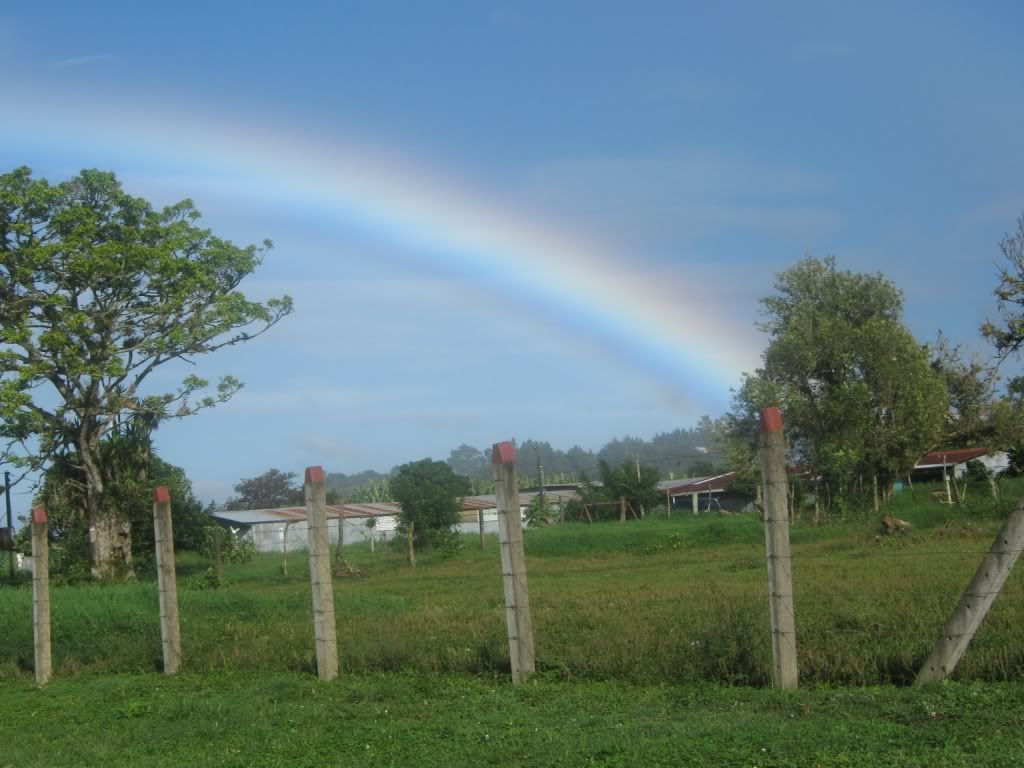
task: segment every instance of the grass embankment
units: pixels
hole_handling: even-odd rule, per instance
[[[324,685],[307,676],[226,674],[168,679],[156,675],[64,678],[39,691],[24,681],[0,681],[0,730],[8,736],[0,749],[0,768],[77,768],[247,766],[314,768],[325,766],[661,766],[784,766],[1017,767],[1024,752],[1024,686],[1005,684],[952,684],[927,688],[827,689],[793,692],[707,685],[638,687],[619,681],[569,683],[541,679],[519,687],[468,677],[431,677],[387,674],[348,676]]]
[[[749,517],[704,518],[681,515],[669,519],[561,526],[527,532],[526,545],[538,669],[552,679],[616,679],[639,683],[706,681],[765,686],[771,675],[762,525]],[[941,506],[924,489],[896,496],[889,510],[915,524],[912,534],[894,538],[877,538],[875,517],[818,527],[798,522],[791,531],[801,683],[865,684],[910,682],[990,543],[1009,505],[1024,487],[1016,481],[1005,483],[999,506],[975,488],[964,510]],[[346,558],[367,571],[364,578],[335,580],[335,597],[342,673],[383,671],[502,676],[509,669],[496,541],[491,537],[484,552],[467,536],[466,548],[451,560],[426,552],[415,570],[405,566],[401,552],[382,547],[373,555],[364,547],[346,548]],[[208,564],[188,555],[178,560],[184,672],[310,672],[314,669],[307,562],[303,554],[291,553],[288,577],[280,574],[281,555],[262,556],[252,565],[225,567],[226,586],[216,591],[195,588]],[[155,583],[144,581],[135,584],[55,587],[51,595],[55,674],[150,672],[160,668],[160,641]],[[1016,570],[960,665],[957,675],[966,680],[1022,680],[1024,669],[1024,569]],[[30,590],[0,588],[0,677],[29,677],[32,659]]]

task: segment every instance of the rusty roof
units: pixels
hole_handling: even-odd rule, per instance
[[[988,455],[989,449],[982,447],[970,448],[942,450],[930,452],[921,457],[915,465],[915,469],[920,469],[955,465]]]
[[[678,480],[662,481],[658,483],[658,489],[667,492],[671,495],[696,493],[714,491],[721,491],[727,489],[732,483],[735,478],[735,472],[730,472],[719,475],[699,478],[686,478]]]

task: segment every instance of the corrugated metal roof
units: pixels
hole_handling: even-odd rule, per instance
[[[658,485],[659,489],[672,495],[725,490],[730,486],[735,478],[735,471],[722,474],[700,478],[687,478],[671,481],[661,481]]]
[[[212,514],[216,518],[245,525],[306,521],[306,507],[283,507],[281,508],[250,510],[218,510]],[[398,514],[398,504],[357,504],[355,505],[326,505],[327,519],[389,515]]]
[[[343,514],[345,518],[358,517],[363,518],[393,516],[400,514],[400,505],[394,502],[377,502],[375,503],[348,503],[335,507]]]
[[[990,452],[987,448],[979,447],[975,448],[954,449],[929,452],[919,459],[914,469],[921,469],[957,465],[986,455]]]
[[[283,507],[270,509],[250,510],[220,510],[213,513],[214,517],[229,522],[245,525],[253,525],[273,523],[289,523],[307,520],[305,507]],[[394,517],[400,515],[401,509],[397,502],[377,502],[375,503],[351,503],[327,506],[327,515],[329,519],[346,518]],[[462,513],[475,513],[481,510],[497,509],[496,495],[491,494],[465,497],[462,501]],[[579,497],[577,493],[570,491],[546,491],[545,495],[550,503],[564,503]],[[528,505],[539,492],[525,492],[521,491],[519,495],[520,505]]]

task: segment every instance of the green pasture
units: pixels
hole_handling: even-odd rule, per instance
[[[700,682],[763,686],[770,682],[770,649],[762,525],[754,517],[677,514],[669,519],[565,525],[526,531],[526,548],[538,670],[551,680],[616,680],[637,684]],[[977,489],[962,509],[940,505],[925,488],[897,495],[887,509],[915,524],[913,532],[899,537],[880,537],[874,515],[817,526],[800,519],[791,530],[800,673],[802,684],[867,685],[910,682],[1022,486],[1020,481],[1006,481],[999,503]],[[465,674],[502,680],[509,671],[496,540],[490,538],[482,552],[472,536],[453,557],[423,552],[415,569],[408,567],[399,548],[346,547],[345,558],[366,575],[334,580],[341,673]],[[259,556],[253,564],[225,566],[225,586],[205,589],[208,562],[184,552],[178,562],[184,673],[309,674],[314,668],[308,565],[304,553],[290,553],[285,577],[280,554]],[[54,586],[51,595],[55,678],[84,674],[112,675],[153,672],[161,668],[156,584],[145,576],[131,584]],[[963,660],[956,676],[965,681],[1020,681],[1024,675],[1024,568],[1017,568]],[[31,594],[27,587],[0,589],[0,678],[30,679],[32,663]]]

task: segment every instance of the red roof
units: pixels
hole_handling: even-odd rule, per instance
[[[915,466],[916,469],[933,467],[957,465],[989,454],[989,449],[982,447],[975,448],[951,449],[930,452],[921,457]]]

